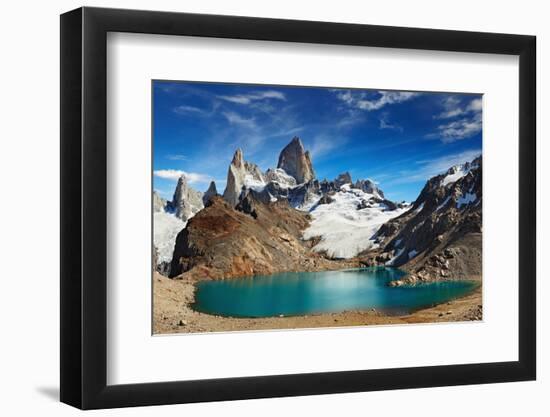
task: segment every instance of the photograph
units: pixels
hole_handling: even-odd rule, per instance
[[[482,321],[482,94],[239,84],[152,80],[153,191],[152,204],[153,334],[216,332],[470,321]]]

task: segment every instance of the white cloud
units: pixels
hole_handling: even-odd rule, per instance
[[[229,96],[218,96],[218,98],[227,101],[234,103],[241,104],[249,104],[255,101],[257,101],[269,99],[286,100],[285,95],[281,92],[273,90],[269,90],[265,91],[259,91],[246,94],[242,94]]]
[[[472,100],[465,106],[461,106],[461,101],[457,97],[453,96],[449,96],[442,101],[442,105],[444,109],[444,111],[433,117],[436,119],[447,119],[454,118],[459,116],[466,115],[473,113],[481,112],[482,108],[482,100],[478,98]]]
[[[482,109],[482,99],[480,98],[476,99],[475,99],[470,102],[467,108],[468,111],[475,111],[473,112],[481,111]]]
[[[420,95],[420,93],[410,92],[384,91],[370,92],[346,90],[331,90],[336,92],[337,99],[338,98],[349,106],[362,110],[369,111],[378,110],[388,105],[404,102],[414,98]]]
[[[437,137],[444,143],[449,143],[471,137],[482,131],[482,120],[481,113],[476,113],[472,116],[466,117],[441,125],[437,126],[437,132],[428,135],[428,137]]]
[[[211,181],[212,178],[208,175],[199,173],[188,172],[180,170],[168,169],[162,170],[155,170],[154,173],[155,176],[163,179],[174,180],[178,180],[182,176],[184,176],[190,184],[197,183],[205,183]]]
[[[427,135],[428,138],[438,138],[444,143],[449,143],[471,137],[482,131],[482,102],[481,98],[472,99],[468,104],[462,106],[460,100],[452,95],[442,102],[444,111],[433,118],[438,119],[455,119],[451,121],[437,126],[436,131]]]
[[[255,129],[257,127],[254,119],[252,118],[248,119],[244,118],[237,113],[228,111],[222,113],[226,119],[227,119],[230,124],[243,126],[251,129]]]
[[[182,115],[191,114],[202,114],[206,112],[204,110],[197,107],[185,105],[181,105],[174,108],[173,111],[178,114]]]

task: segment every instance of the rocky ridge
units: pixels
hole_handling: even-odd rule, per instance
[[[376,234],[376,239],[382,249],[377,253],[363,254],[365,263],[369,265],[383,264],[402,268],[410,272],[407,278],[392,285],[447,279],[480,279],[482,271],[482,159],[477,157],[474,161],[450,168],[446,173],[430,178],[409,211],[383,225]]]

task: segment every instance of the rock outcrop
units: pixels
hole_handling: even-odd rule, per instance
[[[216,185],[214,181],[211,181],[211,182],[206,192],[205,192],[202,197],[204,207],[205,206],[207,205],[211,198],[217,195],[218,195]]]
[[[383,249],[374,259],[372,253],[370,259],[374,263],[398,266],[411,272],[406,282],[425,281],[443,279],[473,279],[482,277],[482,162],[480,157],[472,162],[451,168],[446,173],[430,178],[409,211],[383,225],[377,233],[376,238]]]
[[[345,184],[352,184],[352,179],[350,174],[348,173],[350,172],[346,172],[338,175],[338,176],[334,181],[337,187],[341,186]]]
[[[191,188],[188,184],[185,176],[181,176],[178,181],[172,200],[167,208],[174,212],[177,217],[184,221],[187,220],[204,207],[202,199],[202,193]]]
[[[307,182],[315,178],[315,174],[313,168],[309,151],[305,151],[304,147],[301,141],[298,137],[294,137],[290,143],[282,150],[279,156],[277,168],[283,169],[286,173],[294,178],[298,184]]]
[[[372,180],[368,179],[363,179],[365,180],[357,180],[354,185],[354,188],[360,189],[365,192],[371,194],[378,197],[378,198],[383,199],[385,198],[383,192]]]
[[[250,188],[262,188],[265,184],[264,175],[256,164],[245,161],[241,149],[237,149],[229,166],[228,171],[226,188],[222,197],[233,207],[238,204],[240,195],[243,190],[243,186]]]

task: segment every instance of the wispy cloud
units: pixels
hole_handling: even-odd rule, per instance
[[[390,123],[388,120],[388,115],[389,114],[385,113],[379,118],[379,128],[381,129],[385,129],[394,130],[399,132],[403,132],[403,127],[395,123]]]
[[[448,119],[472,113],[477,113],[481,111],[482,107],[482,102],[481,98],[477,98],[472,100],[466,105],[461,105],[461,100],[454,96],[449,96],[442,101],[442,105],[444,109],[440,114],[434,116],[434,119]]]
[[[445,143],[450,143],[459,140],[465,139],[473,136],[482,131],[482,121],[481,112],[474,115],[475,116],[460,119],[437,127],[437,133],[432,134],[440,137],[441,141]]]
[[[185,155],[181,154],[168,154],[170,155],[166,155],[166,159],[174,161],[187,161],[188,159],[189,158]]]
[[[173,111],[178,114],[182,115],[193,114],[202,114],[206,113],[206,111],[197,107],[186,105],[181,105],[174,108]]]
[[[170,180],[178,180],[182,175],[186,178],[189,183],[205,183],[211,181],[212,177],[208,175],[199,173],[182,171],[183,170],[166,169],[161,170],[155,170],[154,175],[159,178]]]
[[[265,91],[259,91],[253,92],[246,94],[230,95],[226,95],[218,96],[218,98],[227,101],[234,103],[246,105],[256,101],[259,101],[269,99],[286,100],[285,95],[281,92],[273,90],[269,90]]]
[[[384,91],[370,92],[351,90],[333,90],[336,94],[337,98],[349,106],[358,109],[368,111],[378,110],[386,106],[407,101],[420,95],[420,93],[410,92]]]
[[[226,111],[222,113],[229,123],[233,125],[237,125],[242,126],[253,129],[257,128],[256,122],[255,122],[254,118],[245,118],[238,114],[238,113],[230,111]]]
[[[324,155],[337,148],[340,147],[347,142],[347,138],[337,137],[326,134],[320,134],[315,136],[310,147],[309,146],[309,151],[312,157],[318,157]]]
[[[416,161],[415,166],[413,169],[402,170],[396,173],[395,178],[385,183],[387,184],[401,184],[412,183],[422,181],[426,181],[430,178],[445,172],[452,166],[471,161],[481,154],[481,150],[477,149],[473,149],[458,153],[446,155],[445,156],[424,160]]]
[[[465,104],[461,104],[460,100],[454,96],[450,96],[443,100],[442,105],[445,111],[433,117],[436,119],[450,119],[452,120],[437,126],[435,132],[430,133],[425,137],[435,139],[439,139],[444,143],[450,143],[455,141],[469,138],[481,132],[482,128],[482,102],[481,98],[476,98]]]
[[[289,137],[296,134],[301,132],[305,129],[304,126],[297,126],[299,127],[294,127],[289,129],[281,130],[267,135],[267,137],[278,137],[287,136]]]

